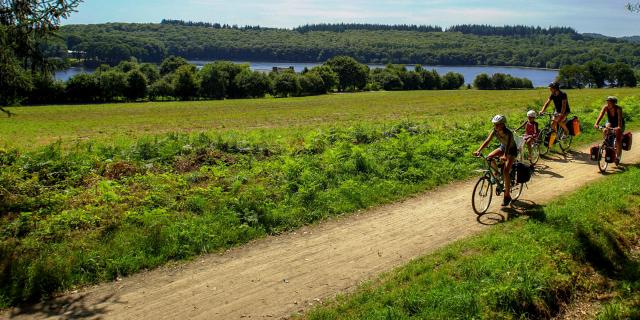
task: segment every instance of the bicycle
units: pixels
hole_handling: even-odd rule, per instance
[[[540,138],[540,134],[538,134],[533,140],[531,144],[531,154],[529,153],[529,149],[527,145],[526,141],[524,141],[523,137],[518,137],[522,140],[517,144],[518,146],[518,160],[524,163],[525,160],[528,160],[530,164],[535,165],[539,160],[540,156],[540,152],[539,150],[541,141]]]
[[[544,139],[550,134],[554,131],[552,127],[552,119],[555,114],[549,113],[540,113],[538,117],[544,116],[548,116],[549,120],[541,130],[537,140],[541,140],[542,143],[538,143],[538,153],[541,155],[545,155],[549,151],[551,147]],[[565,133],[559,123],[557,126],[556,142],[559,146],[562,151],[564,152],[568,151],[571,145],[573,138],[569,133]]]
[[[607,169],[609,164],[606,160],[606,150],[611,149],[615,150],[616,140],[616,135],[614,130],[610,128],[603,126],[598,126],[598,130],[603,130],[603,141],[600,145],[598,150],[598,154],[597,158],[599,171],[602,173],[605,173]],[[619,163],[623,153],[620,153],[620,156],[614,155],[618,158],[615,160]]]
[[[475,213],[481,215],[487,211],[491,203],[495,186],[495,192],[498,197],[504,190],[503,176],[502,172],[503,164],[499,158],[490,157],[486,157],[482,154],[478,155],[485,160],[485,168],[477,170],[476,171],[481,172],[482,176],[478,180],[474,187],[472,195],[472,206]],[[513,165],[509,174],[511,182],[511,195],[512,201],[517,200],[520,196],[524,187],[524,183],[516,183],[516,171],[514,170],[515,166],[518,161],[516,160]],[[496,164],[497,169],[491,165],[491,161],[497,161]]]

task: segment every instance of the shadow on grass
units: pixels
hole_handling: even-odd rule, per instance
[[[105,303],[123,303],[114,298],[114,293],[96,301],[89,302],[85,301],[86,295],[82,295],[62,297],[32,305],[13,308],[8,315],[10,318],[17,317],[40,318],[44,317],[48,318],[65,319],[103,319],[107,312],[106,306],[101,306]]]

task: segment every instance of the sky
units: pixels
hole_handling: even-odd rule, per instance
[[[440,0],[272,0],[89,0],[85,0],[63,24],[87,24],[115,22],[159,23],[163,18],[243,25],[289,28],[312,23],[332,23],[343,22],[391,24],[414,24],[437,25],[445,28],[457,24],[528,25],[545,27],[554,26],[569,26],[581,33],[598,33],[610,36],[623,36],[640,35],[640,13],[630,13],[625,8],[626,0],[543,0],[515,1],[499,0],[494,1],[462,0],[445,1]]]

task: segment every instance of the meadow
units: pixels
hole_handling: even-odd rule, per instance
[[[393,201],[456,180],[468,178],[481,163],[470,156],[491,129],[490,118],[497,113],[506,114],[512,127],[524,120],[526,109],[538,109],[548,94],[548,90],[497,91],[457,90],[339,94],[300,98],[30,107],[14,108],[15,117],[0,119],[0,307],[35,300],[76,286],[110,280],[175,260],[188,259],[202,253],[221,251],[259,237],[284,232],[334,216]],[[637,89],[568,90],[572,109],[587,126],[594,121],[606,95],[617,94],[629,117],[628,128],[640,113],[640,99]],[[576,143],[595,140],[600,135],[594,130],[585,130]]]

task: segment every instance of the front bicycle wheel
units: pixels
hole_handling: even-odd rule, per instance
[[[558,136],[561,137],[558,141],[558,144],[563,152],[565,152],[569,150],[572,142],[573,136],[565,132],[562,128],[558,126]]]
[[[606,153],[606,149],[607,145],[606,144],[602,144],[599,149],[598,154],[598,167],[600,172],[603,173],[607,170],[608,164],[605,160]]]
[[[484,214],[488,209],[490,205],[492,199],[493,193],[493,185],[490,180],[489,176],[482,176],[478,181],[475,186],[473,190],[472,199],[472,206],[475,213],[479,215]]]
[[[531,164],[536,164],[540,157],[540,153],[539,149],[540,147],[538,143],[534,142],[531,146],[531,152],[529,152],[529,147],[525,144],[522,149],[522,156],[520,159],[521,162],[527,161]]]

